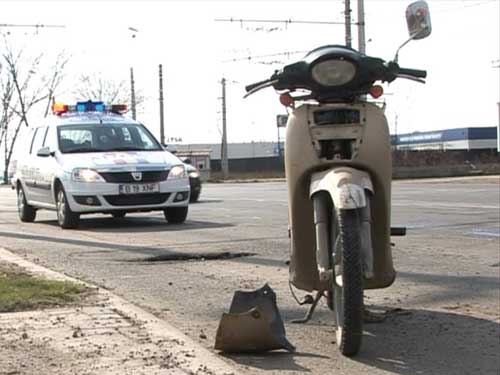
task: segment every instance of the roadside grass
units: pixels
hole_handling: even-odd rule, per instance
[[[60,281],[48,280],[32,276],[12,267],[5,267],[0,264],[0,313],[5,312],[14,312],[40,309],[50,307],[57,307],[78,302],[87,294],[88,290],[85,286],[65,281]]]

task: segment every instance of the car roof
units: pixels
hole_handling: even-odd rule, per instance
[[[131,118],[123,116],[122,115],[109,112],[73,112],[71,113],[66,113],[59,115],[52,115],[47,117],[44,125],[52,127],[54,126],[65,125],[90,124],[97,123],[120,124],[136,124],[140,125],[141,123]]]

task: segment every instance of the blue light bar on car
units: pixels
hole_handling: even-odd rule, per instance
[[[102,101],[96,102],[89,101],[85,102],[77,102],[76,107],[77,112],[90,112],[88,111],[104,112],[105,110],[105,106],[103,102]]]
[[[86,102],[79,102],[75,105],[68,105],[61,103],[54,103],[52,106],[52,110],[54,114],[58,115],[62,115],[63,113],[76,112],[110,112],[120,114],[127,112],[128,109],[126,104],[120,104],[106,105],[101,101],[92,102],[91,100]]]

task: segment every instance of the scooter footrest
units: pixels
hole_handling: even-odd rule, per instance
[[[406,227],[391,227],[391,230],[390,235],[393,236],[405,236],[406,234]]]

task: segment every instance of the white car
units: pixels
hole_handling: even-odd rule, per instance
[[[120,219],[128,212],[138,212],[162,210],[168,223],[183,223],[187,217],[190,192],[189,180],[184,166],[177,157],[166,151],[148,130],[141,123],[120,115],[127,107],[123,105],[106,106],[102,102],[88,102],[70,106],[57,103],[53,105],[54,116],[47,118],[44,124],[33,129],[26,143],[26,147],[18,160],[13,185],[17,191],[19,219],[24,222],[34,222],[38,209],[56,210],[59,224],[62,228],[76,228],[81,214],[108,213]]]

